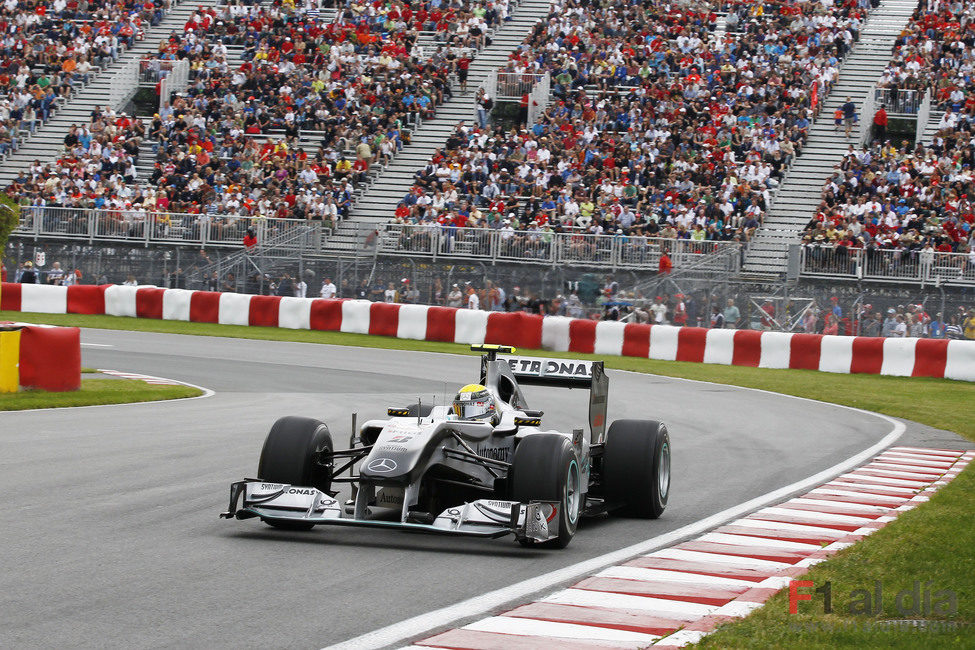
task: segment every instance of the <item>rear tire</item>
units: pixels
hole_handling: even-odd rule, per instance
[[[535,500],[558,502],[559,534],[556,538],[540,543],[529,540],[521,540],[522,545],[549,548],[565,548],[574,536],[582,509],[583,493],[580,468],[571,443],[566,437],[556,434],[535,434],[527,436],[520,441],[515,449],[509,480],[513,500],[524,503]]]
[[[608,431],[603,457],[602,476],[603,489],[607,504],[621,504],[620,514],[641,518],[658,519],[666,508],[670,490],[670,461],[671,453],[669,435],[665,424],[656,421],[640,420],[619,420],[613,422]]]
[[[258,478],[269,483],[282,483],[304,487],[312,487],[326,493],[330,491],[333,447],[329,430],[325,424],[315,419],[296,416],[287,416],[277,420],[268,434],[261,453],[258,469]],[[273,527],[290,530],[310,530],[314,524],[289,521],[266,520],[264,521]]]

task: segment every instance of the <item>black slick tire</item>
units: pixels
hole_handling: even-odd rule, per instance
[[[621,505],[619,513],[626,516],[655,519],[660,517],[666,508],[670,491],[670,459],[671,451],[668,431],[663,423],[647,420],[617,420],[612,423],[607,434],[603,458],[602,475],[603,490],[607,503]]]
[[[575,534],[582,507],[583,496],[580,468],[571,443],[566,437],[556,434],[536,434],[527,436],[518,443],[514,453],[509,481],[513,500],[524,503],[535,500],[558,502],[559,536],[543,543],[536,543],[531,540],[521,540],[522,545],[546,548],[565,548]]]
[[[258,479],[273,483],[282,483],[304,487],[312,487],[327,493],[331,487],[332,452],[333,448],[330,434],[326,424],[308,417],[288,416],[277,420],[266,437],[258,465]],[[267,519],[266,523],[277,528],[292,530],[307,530],[313,528],[312,524],[287,521],[276,521]]]

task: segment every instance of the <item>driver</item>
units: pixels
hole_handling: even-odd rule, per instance
[[[494,399],[485,386],[478,384],[469,384],[460,389],[454,400],[452,409],[457,418],[461,420],[482,420],[494,418],[497,413]]]

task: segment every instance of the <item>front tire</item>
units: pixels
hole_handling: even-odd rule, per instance
[[[566,437],[556,434],[536,434],[527,436],[518,443],[513,457],[510,480],[512,499],[522,503],[533,501],[547,501],[558,502],[559,537],[537,544],[532,540],[521,540],[523,545],[550,548],[565,548],[574,536],[582,508],[583,490],[580,467],[571,443]]]
[[[670,492],[671,462],[671,451],[668,430],[662,422],[644,420],[617,420],[612,423],[607,434],[603,458],[602,481],[607,503],[621,505],[621,514],[634,517],[655,519],[660,517],[666,508]]]
[[[330,434],[326,425],[320,421],[310,418],[295,416],[287,416],[277,420],[268,434],[261,453],[258,468],[258,478],[269,483],[281,483],[304,487],[312,487],[327,493],[331,487],[332,453],[333,448]],[[266,518],[265,522],[274,527],[289,530],[310,530],[314,524],[290,521],[275,521]]]

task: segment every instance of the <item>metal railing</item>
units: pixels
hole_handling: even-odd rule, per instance
[[[112,75],[109,90],[109,103],[114,110],[121,110],[124,106],[135,94],[139,87],[140,65],[140,61],[131,61],[120,66]]]
[[[657,270],[662,252],[667,252],[675,269],[691,264],[700,264],[709,254],[740,248],[737,242],[683,240],[635,236],[596,235],[581,233],[559,233],[552,231],[516,231],[470,228],[443,228],[436,224],[405,225],[401,224],[386,224],[380,232],[377,252],[388,255],[477,259],[495,262],[518,262],[556,266],[565,265]],[[741,256],[714,256],[714,263],[724,272],[737,273]]]
[[[800,272],[803,277],[828,277],[849,280],[861,280],[928,285],[975,285],[975,257],[968,253],[948,253],[900,250],[869,250],[817,245],[806,245],[801,247]]]
[[[860,144],[868,144],[873,136],[872,130],[873,128],[873,118],[876,108],[875,92],[875,86],[866,94],[862,108],[859,114],[858,135],[858,140]]]
[[[496,85],[496,95],[501,98],[508,99],[520,99],[527,93],[531,93],[537,84],[541,84],[548,73],[522,73],[498,71]]]
[[[159,89],[159,106],[160,110],[170,101],[172,93],[181,92],[187,89],[189,74],[189,64],[188,60],[181,60],[173,63],[170,71],[161,77]]]
[[[921,103],[921,95],[920,91],[913,89],[881,88],[875,88],[873,94],[875,105],[885,105],[885,110],[891,114],[902,114],[913,115],[918,114]]]
[[[538,82],[533,87],[529,95],[529,102],[527,116],[527,124],[532,125],[536,123],[544,112],[549,102],[551,90],[551,74],[547,71]]]
[[[924,132],[927,126],[930,117],[932,100],[932,92],[929,87],[925,92],[924,96],[917,114],[916,131],[915,144],[921,144]]]
[[[259,242],[301,227],[322,224],[300,219],[282,219],[240,216],[158,212],[146,212],[138,210],[105,210],[78,208],[26,206],[21,208],[20,223],[11,235],[36,239],[80,240],[90,242],[126,242],[146,245],[155,244],[236,247],[243,247],[243,238],[248,228],[253,228]]]

